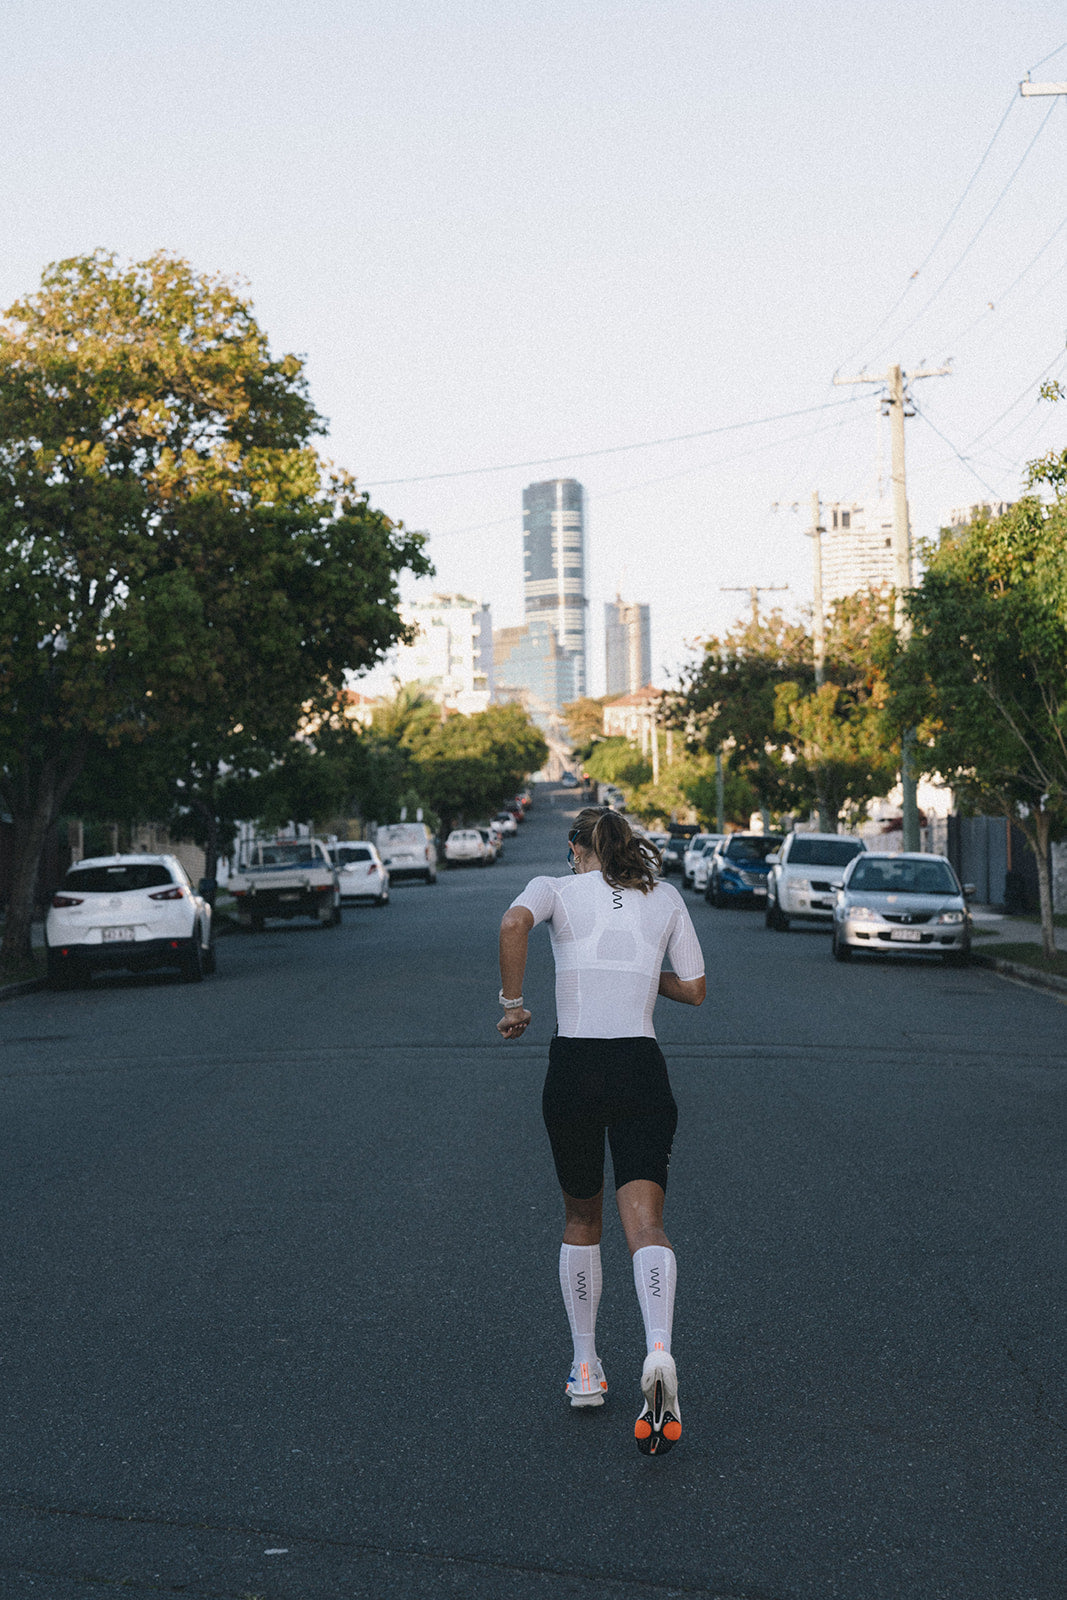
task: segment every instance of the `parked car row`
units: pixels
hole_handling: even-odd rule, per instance
[[[204,880],[195,890],[179,858],[170,854],[131,853],[85,859],[72,865],[52,898],[44,926],[49,983],[58,988],[84,981],[99,971],[176,969],[185,981],[196,982],[216,970],[214,884]],[[267,920],[310,917],[325,928],[339,925],[342,906],[366,901],[381,909],[389,905],[391,881],[416,877],[431,885],[437,882],[438,854],[435,838],[425,822],[402,822],[379,827],[374,841],[326,841],[314,838],[259,838],[243,842],[227,886],[233,898],[237,923],[251,932],[262,932]],[[499,856],[506,826],[514,833],[532,801],[528,791],[505,803],[500,820],[481,828],[455,830],[444,844],[446,866],[463,859],[488,864]]]
[[[947,857],[922,853],[880,853],[868,851],[862,840],[839,834],[793,832],[788,835],[735,832],[726,836],[694,835],[683,854],[683,884],[703,891],[706,900],[716,908],[746,904],[762,905],[767,928],[786,933],[794,922],[829,926],[833,956],[844,963],[856,950],[885,954],[923,952],[940,956],[946,963],[964,963],[970,954],[972,923],[968,902],[974,886],[961,884]]]

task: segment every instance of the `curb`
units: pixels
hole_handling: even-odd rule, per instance
[[[0,987],[0,1002],[24,995],[42,991],[47,988],[47,978],[28,980]]]
[[[985,967],[1011,977],[1032,987],[1067,994],[1067,979],[1054,974],[1049,974],[1029,966],[998,957],[991,953],[976,953],[972,951],[971,964]]]

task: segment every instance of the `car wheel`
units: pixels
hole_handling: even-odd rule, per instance
[[[214,943],[210,943],[206,950],[203,953],[203,970],[206,975],[211,975],[215,973],[217,969],[217,962],[216,951]]]
[[[200,983],[204,976],[203,948],[201,942],[199,930],[195,930],[193,937],[191,947],[182,957],[179,967],[180,974],[183,982],[190,983]]]
[[[717,881],[713,886],[709,897],[712,905],[717,909],[725,909],[726,901]]]
[[[964,967],[969,964],[970,956],[970,950],[966,948],[962,950],[952,950],[945,952],[942,958],[943,964],[948,967]]]
[[[72,989],[78,986],[79,978],[77,969],[66,963],[61,963],[49,952],[47,958],[47,982],[50,989],[57,992]]]
[[[777,931],[777,924],[775,916],[776,906],[768,900],[765,910],[765,927],[770,930]]]
[[[835,927],[832,937],[832,954],[835,960],[842,962],[850,962],[853,953],[851,947],[839,939],[838,933]]]
[[[782,911],[778,902],[775,901],[772,909],[773,923],[774,931],[784,932],[788,932],[790,925],[789,919]]]
[[[389,905],[389,897],[388,892],[379,896],[376,901],[376,907],[380,909]]]
[[[265,919],[263,914],[253,912],[250,918],[250,927],[252,933],[257,934],[264,932],[265,928]]]
[[[437,881],[437,875],[436,871],[428,871],[426,875],[426,883],[429,885],[434,885]]]

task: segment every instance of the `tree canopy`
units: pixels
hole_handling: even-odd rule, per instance
[[[998,517],[944,532],[940,544],[927,550],[923,582],[907,596],[912,635],[894,670],[895,712],[903,724],[924,722],[925,736],[917,749],[926,769],[948,779],[965,805],[994,808],[1020,824],[1037,857],[1046,955],[1054,949],[1048,845],[1067,831],[1067,499],[1047,505],[1030,495]]]
[[[210,814],[222,763],[239,764],[247,747],[277,747],[292,735],[308,705],[335,700],[347,673],[373,664],[405,630],[397,608],[400,571],[429,571],[421,539],[373,508],[347,475],[326,471],[311,442],[325,426],[311,404],[300,358],[272,356],[248,302],[236,286],[164,253],[130,266],[100,251],[47,268],[39,292],[7,310],[0,327],[0,795],[15,820],[16,862],[3,951],[10,961],[27,951],[34,882],[45,834],[93,753],[151,740],[152,783],[168,770],[190,805]]]

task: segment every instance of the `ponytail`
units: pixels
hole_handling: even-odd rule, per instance
[[[630,825],[622,815],[610,809],[587,808],[580,812],[576,823],[569,835],[571,842],[594,852],[599,861],[603,877],[610,886],[622,889],[636,889],[645,894],[654,888],[659,864],[654,846],[634,834]]]

